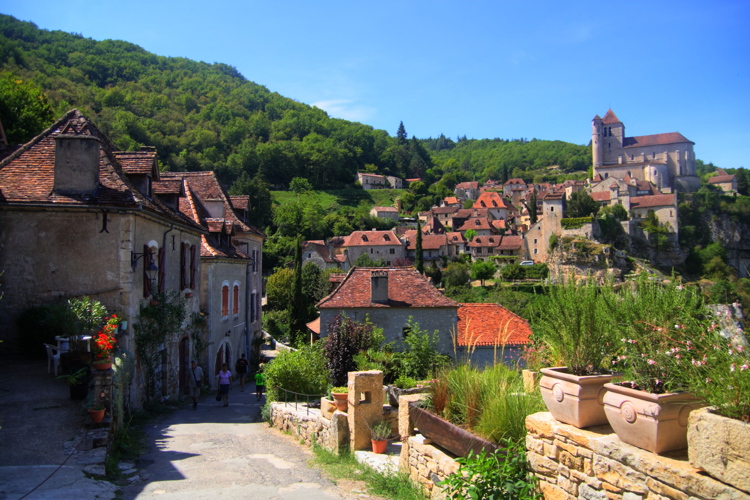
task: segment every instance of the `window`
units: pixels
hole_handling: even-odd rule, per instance
[[[195,281],[197,268],[196,251],[196,246],[192,245],[190,248],[190,273],[189,286],[192,290],[196,288]]]
[[[535,238],[533,242],[534,245],[538,244],[537,243],[537,239]]]
[[[259,254],[258,250],[254,249],[252,253],[253,261],[252,269],[254,273],[257,273],[258,269],[258,264]]]
[[[229,316],[229,284],[226,282],[222,284],[221,299],[221,305],[222,317],[225,319]]]
[[[188,287],[189,283],[190,263],[190,248],[188,244],[183,242],[180,246],[180,289],[184,289]]]
[[[393,255],[395,254],[395,249],[393,248],[392,247],[389,251],[390,254]]]
[[[153,262],[153,251],[148,245],[144,245],[143,253],[144,251],[143,264],[143,297],[145,298],[149,297],[152,293],[152,283],[148,277],[147,270]]]
[[[256,317],[257,312],[256,309],[256,293],[254,290],[251,294],[250,309],[250,321],[251,323],[255,322],[257,318]]]
[[[240,286],[238,282],[234,282],[233,287],[233,305],[232,310],[235,317],[239,315],[239,299],[240,295],[239,294]]]
[[[538,249],[535,248],[533,253],[535,254],[533,255],[537,255],[538,253]]]
[[[158,250],[158,289],[159,293],[164,293],[165,289],[165,284],[166,256],[164,247]]]

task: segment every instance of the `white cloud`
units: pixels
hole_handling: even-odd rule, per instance
[[[352,121],[365,122],[369,119],[374,116],[376,109],[356,103],[356,101],[348,99],[331,99],[312,103],[312,105],[325,111],[330,115],[334,117]]]

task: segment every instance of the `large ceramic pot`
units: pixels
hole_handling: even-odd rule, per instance
[[[346,412],[348,408],[348,393],[331,393],[338,410],[344,412]]]
[[[687,428],[688,418],[691,411],[702,406],[695,396],[689,393],[676,393],[654,394],[611,383],[605,385],[607,391],[604,397],[605,413],[610,424],[621,441],[655,453],[663,453],[687,448]]]
[[[603,402],[604,386],[618,376],[617,374],[578,376],[568,373],[567,367],[541,368],[542,376],[539,385],[543,400],[552,416],[559,421],[581,428],[607,424],[607,418],[604,412]]]
[[[713,477],[736,488],[750,493],[750,424],[739,420],[722,416],[713,412],[713,407],[694,410],[689,416],[687,430],[688,452],[690,464],[695,467],[703,470]]]

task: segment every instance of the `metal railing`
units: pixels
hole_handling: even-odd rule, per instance
[[[306,414],[309,414],[310,408],[318,408],[320,404],[320,399],[327,394],[303,394],[288,390],[276,385],[275,389],[279,395],[282,390],[284,394],[283,401],[276,401],[279,402],[283,402],[285,406],[286,406],[292,403],[289,399],[289,394],[294,395],[294,401],[295,411],[298,411],[298,404],[305,404],[306,408]],[[304,402],[300,401],[301,397],[304,397]]]

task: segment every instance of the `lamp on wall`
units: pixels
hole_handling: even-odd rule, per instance
[[[158,268],[154,262],[153,259],[149,259],[149,263],[145,270],[147,278],[149,281],[153,282],[156,278],[158,272]],[[131,267],[133,272],[135,272],[137,268],[137,264],[140,259],[145,256],[151,254],[143,253],[137,253],[131,251]]]

